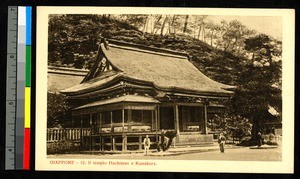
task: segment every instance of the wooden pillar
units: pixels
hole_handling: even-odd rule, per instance
[[[102,113],[99,113],[99,135],[100,133],[99,137],[99,141],[100,145],[99,148],[102,152],[103,151],[103,147],[102,136]]]
[[[177,131],[177,135],[179,135],[179,127],[180,129],[179,124],[179,115],[178,106],[175,102],[174,107],[174,111],[175,125],[175,130]]]
[[[204,103],[204,107],[203,105],[204,111],[204,117],[203,130],[203,134],[207,134],[207,107],[208,101],[205,100]]]
[[[127,135],[125,133],[124,140],[124,150],[127,151]]]
[[[93,133],[92,128],[92,115],[91,113],[89,117],[91,118],[89,118],[90,128],[90,152],[93,148],[93,144],[92,137],[92,131]]]
[[[157,129],[159,132],[160,128],[160,108],[158,104],[157,109]]]
[[[156,142],[158,142],[158,107],[159,109],[158,104],[155,110],[155,126],[156,138]]]
[[[129,125],[132,120],[132,110],[131,109],[127,109],[127,123],[128,131],[131,132],[131,126]]]
[[[110,120],[111,124],[111,150],[114,150],[114,145],[113,132],[113,113],[111,110],[110,114],[110,118],[111,122]]]
[[[82,150],[83,146],[83,133],[82,128],[83,122],[82,115],[80,115],[80,145]]]
[[[151,110],[151,131],[153,131],[155,124],[154,114],[154,110]]]
[[[124,132],[125,126],[125,112],[123,108],[122,110],[122,151],[123,151],[127,150],[125,148],[125,130]]]
[[[139,150],[142,150],[142,135],[139,135]]]
[[[116,146],[115,137],[112,137],[112,151],[115,151],[116,150]]]

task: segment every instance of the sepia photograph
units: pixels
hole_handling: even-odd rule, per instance
[[[293,90],[294,10],[218,9],[143,8],[64,7],[38,7],[37,26],[37,85],[36,170],[74,170],[121,171],[236,172],[273,173],[293,173],[293,132],[294,128],[293,105]]]

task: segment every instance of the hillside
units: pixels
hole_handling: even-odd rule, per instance
[[[178,34],[176,35],[156,35],[142,32],[136,27],[115,19],[109,18],[105,16],[89,15],[58,15],[50,17],[49,28],[49,56],[48,63],[52,66],[65,66],[77,68],[83,68],[90,69],[94,61],[97,45],[102,37],[108,39],[114,39],[132,43],[185,52],[189,55],[191,62],[201,71],[209,77],[219,82],[227,84],[235,85],[238,75],[243,69],[242,63],[244,60],[240,57],[235,56],[231,53],[218,50],[200,40],[187,36]]]

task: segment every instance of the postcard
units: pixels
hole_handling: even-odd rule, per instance
[[[264,173],[294,173],[294,69],[295,11],[291,9],[244,9],[222,8],[164,8],[128,7],[53,7],[41,6],[37,8],[36,93],[36,170],[91,171],[132,171],[165,172]]]

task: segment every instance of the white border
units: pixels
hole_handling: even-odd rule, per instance
[[[115,7],[37,7],[37,31],[36,77],[36,133],[36,170],[65,170],[88,171],[149,171],[172,172],[220,172],[225,173],[229,172],[248,173],[293,173],[294,168],[294,63],[295,15],[295,11],[291,9],[242,9],[200,8],[145,8]],[[88,165],[83,166],[78,164],[71,165],[51,165],[50,160],[46,154],[46,141],[47,85],[47,63],[48,27],[48,14],[80,14],[173,14],[221,15],[244,16],[278,16],[282,17],[283,43],[283,52],[282,56],[283,66],[283,130],[282,153],[282,162],[276,162],[230,161],[211,161],[179,160],[148,160],[148,162],[154,162],[158,165],[152,166],[134,166],[106,165],[102,166]],[[81,159],[71,159],[76,163],[82,161]],[[101,159],[90,159],[87,161],[101,161]],[[119,161],[127,161],[134,162],[137,160],[126,160],[120,159]],[[118,161],[114,159],[102,161]]]

